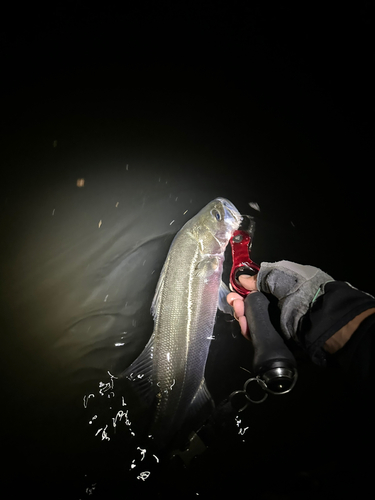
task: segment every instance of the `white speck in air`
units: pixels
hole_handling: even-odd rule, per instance
[[[52,213],[52,217],[54,215],[55,211],[55,209],[53,209]]]
[[[245,433],[249,428],[249,427],[242,428],[240,427],[241,421],[242,420],[237,417],[239,416],[236,416],[235,419],[237,427],[239,427],[239,431],[238,434],[243,436]]]
[[[98,228],[100,228],[102,224],[102,220],[100,220],[98,224]]]
[[[104,429],[102,428],[101,428],[96,432],[95,436],[97,436],[101,431],[102,433],[102,440],[107,440],[109,441],[110,439],[107,434],[106,431],[106,430],[108,427],[108,425],[106,425]]]
[[[140,480],[145,481],[150,475],[151,474],[150,471],[143,471],[145,472],[141,472],[139,476],[137,476],[137,479],[142,479]]]
[[[119,205],[119,202],[116,202],[115,208],[116,206],[116,209]]]
[[[155,270],[154,270],[150,273],[153,274],[154,274]]]
[[[184,210],[186,211],[182,214],[185,215],[188,211],[189,210]]]
[[[173,381],[173,382],[171,386],[170,387],[170,391],[172,389],[176,382],[174,378]]]
[[[214,340],[215,338],[215,336],[213,335],[209,336],[206,338],[209,340]]]
[[[89,424],[92,424],[93,420],[97,419],[97,415],[94,415],[90,421],[89,420]]]
[[[104,300],[104,302],[106,302],[109,295],[107,294]]]
[[[117,379],[119,378],[113,375],[107,370],[108,375],[112,378],[110,379]],[[112,387],[113,389],[113,384]]]
[[[146,451],[146,449],[143,449],[139,447],[137,447],[137,450],[139,450],[141,454],[141,461],[143,461],[145,457]]]
[[[127,411],[126,413],[121,410],[119,410],[114,418],[112,418],[113,422],[113,427],[116,427],[117,423],[117,420],[121,420],[123,416],[127,417]]]
[[[291,220],[290,222],[293,227],[295,227],[295,225]]]
[[[94,483],[90,486],[92,487],[87,487],[85,490],[85,491],[88,496],[92,495],[95,490],[96,484],[97,483]]]
[[[129,427],[131,426],[131,422],[128,417],[128,409],[125,413],[125,425]]]
[[[260,211],[260,207],[258,203],[256,202],[249,202],[249,204],[248,202],[249,206],[255,210]]]
[[[95,397],[95,395],[93,394],[89,394],[88,396],[84,396],[83,400],[83,404],[86,409],[87,407],[88,399],[91,397]]]
[[[102,435],[102,440],[107,440],[109,441],[110,439],[107,434],[106,431],[106,430],[108,427],[108,426],[107,424],[103,430]]]
[[[160,460],[159,459],[156,455],[153,455],[153,456],[157,462],[158,464]]]
[[[178,199],[178,198],[177,196],[175,199],[176,203]]]
[[[172,225],[175,221],[176,220],[172,220],[169,225]]]
[[[144,260],[142,266],[144,266],[146,262],[146,260]]]
[[[129,165],[127,163],[126,165],[126,169],[128,172],[129,168]]]
[[[123,346],[125,344],[123,343],[117,343],[113,344],[117,347],[119,346]]]
[[[117,379],[118,377],[113,376],[109,371],[106,372],[111,376],[111,381],[107,383],[99,382],[99,392],[101,396],[103,396],[105,392],[109,391],[114,388],[114,383],[113,379]]]

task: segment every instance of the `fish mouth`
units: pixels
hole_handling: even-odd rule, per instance
[[[241,223],[243,218],[235,206],[228,200],[224,198],[217,198],[217,200],[221,202],[224,208],[224,211],[225,215],[224,215],[226,222],[228,222],[232,225],[237,229]]]

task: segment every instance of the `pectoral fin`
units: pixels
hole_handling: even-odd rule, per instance
[[[219,291],[218,305],[218,309],[227,314],[229,314],[233,315],[233,310],[229,305],[226,299],[228,294],[231,292],[223,281],[221,281]]]
[[[206,278],[213,274],[213,273],[218,267],[219,263],[217,257],[208,257],[206,258],[205,258],[196,265],[195,270],[194,272],[195,276],[206,277]]]

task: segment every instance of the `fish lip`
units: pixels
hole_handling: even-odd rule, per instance
[[[235,206],[229,200],[220,197],[216,199],[221,202],[224,208],[225,215],[227,215],[233,219],[234,219],[236,227],[238,228],[241,223],[243,218]]]

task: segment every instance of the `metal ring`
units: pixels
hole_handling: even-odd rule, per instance
[[[233,405],[231,399],[238,394],[244,394],[245,398],[247,399],[245,391],[241,390],[237,390],[233,392],[229,395],[229,400],[231,401],[232,407]],[[249,402],[247,402],[244,406],[237,410],[238,412],[242,412],[243,411],[249,406]]]
[[[244,384],[243,389],[234,391],[230,394],[229,399],[231,401],[233,397],[239,394],[243,394],[248,402],[237,411],[242,412],[248,407],[249,403],[258,404],[263,403],[267,398],[269,394],[278,395],[285,394],[291,391],[295,385],[298,377],[298,373],[297,370],[294,370],[293,379],[291,386],[286,390],[282,392],[277,392],[270,389],[267,385],[266,381],[258,376],[249,378]],[[247,389],[249,384],[254,381],[261,387],[264,392],[263,398],[256,400],[252,399],[248,394]]]
[[[266,391],[267,387],[264,381],[257,377],[252,377],[246,381],[244,385],[242,390],[237,390],[233,392],[229,395],[229,400],[231,401],[236,395],[243,394],[248,402],[236,411],[240,412],[244,411],[248,407],[250,403],[257,404],[263,403],[268,397],[268,392]],[[254,381],[264,390],[264,395],[262,399],[256,400],[252,399],[247,392],[247,388],[249,384]]]
[[[266,384],[262,380],[257,377],[252,377],[245,382],[243,390],[245,394],[246,399],[251,402],[255,404],[259,404],[264,402],[267,398],[268,397],[268,393],[266,391],[262,399],[258,400],[255,400],[251,399],[247,392],[247,387],[251,381],[256,381],[258,385],[260,385],[263,390],[265,391]]]

